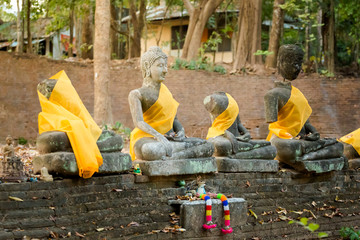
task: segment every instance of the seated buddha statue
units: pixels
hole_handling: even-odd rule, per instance
[[[131,91],[128,98],[133,122],[136,128],[132,132],[130,138],[130,154],[133,160],[138,159],[151,161],[152,160],[164,160],[183,159],[208,157],[212,156],[214,149],[212,144],[202,139],[186,137],[184,129],[179,121],[177,117],[177,110],[179,103],[175,100],[167,87],[163,84],[167,71],[167,57],[159,47],[150,47],[148,51],[141,56],[141,66],[143,77],[143,82],[142,87]]]
[[[37,149],[41,155],[64,152],[74,154],[79,176],[85,178],[90,178],[95,172],[99,172],[99,167],[103,164],[103,160],[106,162],[102,155],[109,152],[120,152],[122,148],[122,140],[121,136],[107,130],[102,131],[95,122],[81,100],[67,75],[64,71],[61,71],[54,76],[39,83],[37,87],[39,99],[42,109],[38,116],[39,132],[39,136],[37,139]],[[34,163],[40,171],[43,166],[37,166],[45,163],[40,158],[34,159]],[[51,171],[57,171],[55,168],[56,163],[49,163],[46,167]],[[54,161],[61,157],[54,157]],[[65,171],[71,171],[65,167]],[[47,160],[46,156],[43,160]]]
[[[276,150],[269,141],[261,140],[252,140],[249,132],[241,123],[239,115],[239,106],[229,93],[221,92],[216,92],[204,98],[204,104],[206,109],[210,114],[212,125],[208,132],[207,139],[215,145],[215,156],[227,157],[239,159],[274,159],[276,154]]]
[[[265,108],[265,118],[267,123],[269,123],[269,134],[267,138],[277,149],[277,159],[281,162],[300,170],[298,162],[309,160],[321,160],[338,158],[343,156],[343,145],[335,139],[328,138],[320,139],[320,135],[314,126],[312,126],[309,120],[312,110],[307,100],[300,90],[292,85],[292,81],[296,79],[301,70],[304,53],[300,47],[295,45],[284,45],[279,48],[277,68],[278,72],[283,78],[283,80],[275,82],[275,87],[267,92],[264,98]]]

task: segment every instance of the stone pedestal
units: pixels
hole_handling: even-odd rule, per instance
[[[4,161],[0,161],[0,179],[4,181],[13,182],[21,181],[25,181],[27,178],[25,175],[24,169],[24,165],[20,158],[18,157],[12,157],[7,159],[7,161],[3,160]]]
[[[277,160],[259,159],[235,159],[223,157],[218,157],[216,158],[218,170],[220,172],[277,172],[279,168],[279,164]]]
[[[206,208],[205,201],[201,200],[195,201],[188,201],[170,200],[169,203],[171,205],[180,205],[180,225],[185,228],[187,232],[191,232],[192,237],[199,237],[211,231],[211,236],[222,235],[221,230],[224,226],[224,213],[223,206],[221,200],[217,199],[212,199],[212,221],[218,226],[215,228],[210,230],[206,230],[202,227],[206,222],[205,218],[205,214]],[[230,211],[230,225],[233,229],[240,226],[244,225],[247,221],[247,202],[242,198],[230,198],[228,199]],[[229,238],[230,236],[233,234],[229,234]]]
[[[182,175],[193,174],[208,173],[212,173],[217,172],[217,167],[215,158],[211,157],[207,158],[200,158],[173,160],[161,160],[149,161],[137,160],[133,162],[134,165],[139,164],[140,168],[144,175],[151,176],[161,176]]]
[[[46,167],[50,174],[54,174],[62,176],[78,176],[79,172],[76,161],[75,156],[72,152],[55,152],[41,155],[34,158],[33,163],[34,172],[39,173],[42,167]],[[103,164],[100,166],[98,174],[114,174],[123,172],[128,170],[132,167],[132,163],[130,155],[119,152],[110,152],[108,153],[101,153],[103,160]]]
[[[343,169],[344,168],[346,159],[343,157],[339,157],[341,158],[325,159],[318,160],[300,161],[296,162],[296,170],[300,171],[301,172],[308,172],[323,173],[333,171],[338,171]]]

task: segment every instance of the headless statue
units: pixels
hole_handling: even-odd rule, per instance
[[[344,146],[335,139],[326,138],[320,140],[320,136],[315,127],[311,125],[309,120],[312,110],[303,94],[290,83],[296,79],[301,70],[302,63],[304,54],[301,48],[295,45],[284,45],[280,47],[278,55],[278,71],[284,80],[275,82],[275,87],[266,93],[264,98],[265,108],[265,114],[266,122],[270,123],[269,128],[270,132],[267,139],[277,148],[277,159],[281,162],[290,165],[296,169],[296,162],[307,160],[316,160],[338,158],[342,156]]]
[[[144,80],[141,88],[133,90],[129,93],[129,103],[133,121],[136,128],[132,131],[130,139],[130,154],[133,160],[137,159],[146,160],[165,160],[209,157],[213,154],[214,149],[212,144],[202,139],[186,137],[184,129],[176,116],[178,104],[171,93],[163,83],[167,72],[167,56],[163,53],[159,47],[151,47],[148,51],[143,54],[141,58],[141,67]]]
[[[204,100],[204,104],[206,109],[210,114],[212,122],[212,126],[209,130],[207,139],[215,145],[215,156],[223,156],[240,159],[274,159],[277,150],[267,141],[263,140],[250,140],[251,138],[250,134],[246,128],[241,123],[239,115],[239,109],[236,102],[228,93],[222,92],[216,92],[211,95],[206,97]]]

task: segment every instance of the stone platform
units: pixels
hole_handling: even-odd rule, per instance
[[[78,176],[79,172],[76,161],[75,156],[72,152],[56,152],[45,154],[35,157],[33,161],[33,165],[34,173],[39,173],[42,167],[46,167],[49,173],[58,175],[63,176]],[[117,152],[111,152],[107,153],[101,153],[103,160],[103,164],[100,166],[98,174],[114,174],[123,172],[128,170],[132,167],[132,163],[130,155],[125,153]]]
[[[332,171],[338,171],[343,169],[344,168],[346,159],[343,157],[339,157],[341,158],[326,159],[318,160],[300,161],[296,162],[296,170],[303,172],[307,172],[324,173]]]
[[[215,158],[211,157],[207,158],[182,159],[178,160],[163,160],[147,161],[139,160],[133,161],[133,165],[139,164],[140,168],[144,175],[151,176],[160,176],[183,175],[204,173],[212,173],[217,172],[217,166]]]
[[[212,199],[212,220],[217,226],[216,228],[209,230],[204,230],[202,225],[206,223],[205,216],[206,205],[204,200],[188,201],[170,200],[168,205],[180,205],[180,225],[188,231],[191,231],[193,236],[200,235],[205,232],[209,231],[213,235],[222,235],[221,230],[224,226],[224,213],[223,206],[221,200],[217,199]],[[233,228],[239,227],[243,225],[247,222],[247,202],[242,198],[230,198],[228,199],[230,211],[230,226]],[[229,234],[230,237],[233,234]]]
[[[219,173],[220,172],[277,172],[279,168],[279,164],[277,160],[261,159],[235,159],[223,157],[217,157],[216,159]]]

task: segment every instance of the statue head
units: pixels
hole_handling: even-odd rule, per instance
[[[277,65],[278,73],[282,75],[285,79],[290,80],[295,80],[300,72],[301,71],[304,54],[303,50],[298,46],[293,44],[288,44],[280,47],[279,50],[278,54]]]
[[[227,97],[225,92],[214,92],[214,93],[206,97],[205,98],[203,102],[207,111],[211,114],[217,115],[221,113],[227,108],[228,104],[228,97]]]
[[[144,53],[141,57],[141,68],[143,76],[143,78],[146,78],[151,76],[151,68],[156,61],[160,58],[161,58],[164,60],[166,66],[167,64],[167,55],[163,52],[162,52],[161,48],[156,46],[151,46],[148,51]]]
[[[12,137],[9,135],[8,135],[6,139],[6,141],[7,145],[11,145],[13,141]]]

